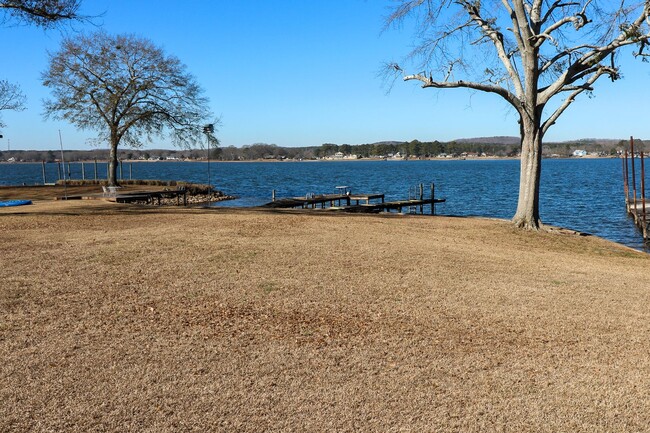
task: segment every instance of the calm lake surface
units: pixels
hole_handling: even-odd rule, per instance
[[[269,202],[274,188],[278,197],[303,196],[307,193],[333,193],[338,185],[348,185],[357,193],[385,193],[387,200],[405,199],[414,193],[416,185],[425,184],[425,195],[429,195],[429,183],[435,183],[436,197],[447,198],[447,203],[436,205],[436,213],[446,215],[495,217],[509,219],[515,213],[519,178],[519,160],[436,160],[432,161],[359,161],[210,163],[211,182],[216,188],[240,198],[234,201],[222,202],[219,206],[253,206]],[[622,181],[622,164],[620,159],[546,159],[543,163],[541,191],[541,219],[546,223],[589,233],[649,252],[650,248],[644,244],[640,233],[626,214]],[[123,176],[128,179],[131,169],[133,178],[143,179],[182,180],[200,183],[208,183],[207,162],[135,162],[123,164]],[[38,184],[43,182],[41,164],[0,164],[0,185]],[[57,179],[57,164],[46,164],[47,180],[51,182]],[[81,179],[81,163],[72,163],[71,178]],[[85,163],[86,178],[94,178],[93,163]],[[98,166],[98,177],[106,178],[106,163]]]

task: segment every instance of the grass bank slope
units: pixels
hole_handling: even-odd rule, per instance
[[[314,214],[244,210],[154,209],[86,201],[82,202],[39,202],[32,206],[0,210],[0,402],[0,431],[446,431],[583,431],[588,432],[645,431],[650,423],[650,256],[596,238],[515,231],[505,222],[478,219]]]

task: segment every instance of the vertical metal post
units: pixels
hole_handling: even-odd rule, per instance
[[[98,171],[97,160],[95,157],[94,162],[94,180],[97,181],[98,179]]]
[[[423,189],[423,185],[421,182],[419,185],[419,199],[421,203],[420,206],[420,214],[423,214],[423,207],[424,207],[422,202],[424,197]]]
[[[64,181],[64,194],[66,201],[67,199],[67,182],[65,176],[65,164],[63,147],[62,142],[62,138],[60,130],[57,132],[59,133],[59,137],[61,153],[61,158],[63,163],[63,167],[64,173],[63,171]]]
[[[132,164],[134,163],[130,162],[129,165],[129,180],[132,180]]]
[[[59,161],[57,161],[57,171],[58,179],[56,180],[60,180],[61,178],[61,162]]]
[[[81,164],[81,168],[82,180],[85,180],[85,164],[82,160]]]
[[[631,155],[631,161],[633,192],[633,202],[634,210],[636,213],[637,207],[637,198],[636,185],[635,162],[634,141],[633,137],[630,137]]]
[[[272,201],[275,202],[276,200],[276,191],[274,188],[272,191]]]
[[[42,170],[43,184],[45,185],[47,182],[46,176],[45,161],[42,161]]]

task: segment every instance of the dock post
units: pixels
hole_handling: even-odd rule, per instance
[[[431,215],[435,215],[435,201],[434,203],[435,197],[434,193],[435,191],[435,187],[434,183],[431,183],[430,187],[431,197]]]
[[[627,208],[630,201],[630,185],[629,174],[627,171],[627,149],[626,147],[623,153],[623,158],[621,158],[623,162],[623,191],[625,194],[625,207]]]
[[[276,200],[276,191],[274,188],[272,191],[272,202],[275,202]]]
[[[82,180],[85,180],[85,164],[82,160],[81,164],[81,168]]]
[[[634,141],[633,137],[630,137],[631,155],[631,161],[633,192],[633,204],[635,212],[636,214],[637,206],[637,200],[636,185],[635,162],[634,145]]]
[[[647,233],[647,222],[646,211],[645,188],[645,181],[644,158],[644,152],[642,151],[640,152],[641,172],[641,198],[643,210],[642,211],[643,236],[645,240],[648,238]]]
[[[42,161],[42,170],[43,184],[45,185],[47,183],[46,174],[45,165],[45,161]]]
[[[424,197],[423,189],[423,185],[421,182],[419,185],[419,199],[421,203],[420,206],[420,213],[422,216],[423,212],[423,202],[422,204]]]
[[[62,179],[61,178],[61,162],[59,161],[57,161],[57,170],[58,180]]]
[[[95,157],[94,162],[94,180],[97,181],[98,177],[97,159]]]
[[[132,180],[132,166],[133,162],[130,162],[129,165],[129,180]]]

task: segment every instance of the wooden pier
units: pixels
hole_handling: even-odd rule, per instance
[[[627,212],[632,218],[635,224],[641,232],[645,241],[650,240],[650,199],[646,199],[645,188],[645,178],[644,155],[643,151],[636,153],[634,149],[634,138],[630,136],[630,150],[629,154],[626,148],[624,152],[623,165],[624,187],[626,208]],[[637,190],[637,173],[639,176],[639,183],[640,190]],[[635,163],[636,158],[640,163],[640,167],[638,170]]]
[[[444,202],[447,200],[434,197],[435,186],[431,183],[431,198],[423,198],[423,187],[421,183],[419,197],[389,202],[385,201],[385,194],[378,193],[370,194],[354,194],[345,187],[337,187],[337,189],[345,188],[345,193],[313,195],[309,194],[303,197],[296,197],[275,199],[275,192],[273,201],[262,206],[265,207],[276,208],[327,209],[355,213],[374,213],[395,211],[402,213],[404,209],[408,209],[410,213],[416,213],[419,207],[419,213],[423,215],[424,205],[431,205],[431,215],[435,215],[435,204]]]
[[[147,203],[153,204],[157,201],[157,205],[161,205],[161,199],[170,198],[176,198],[177,204],[180,206],[182,198],[183,206],[187,206],[187,190],[184,188],[180,188],[182,189],[157,191],[137,192],[117,194],[112,197],[113,201],[120,203],[130,203],[138,201],[143,201]]]

